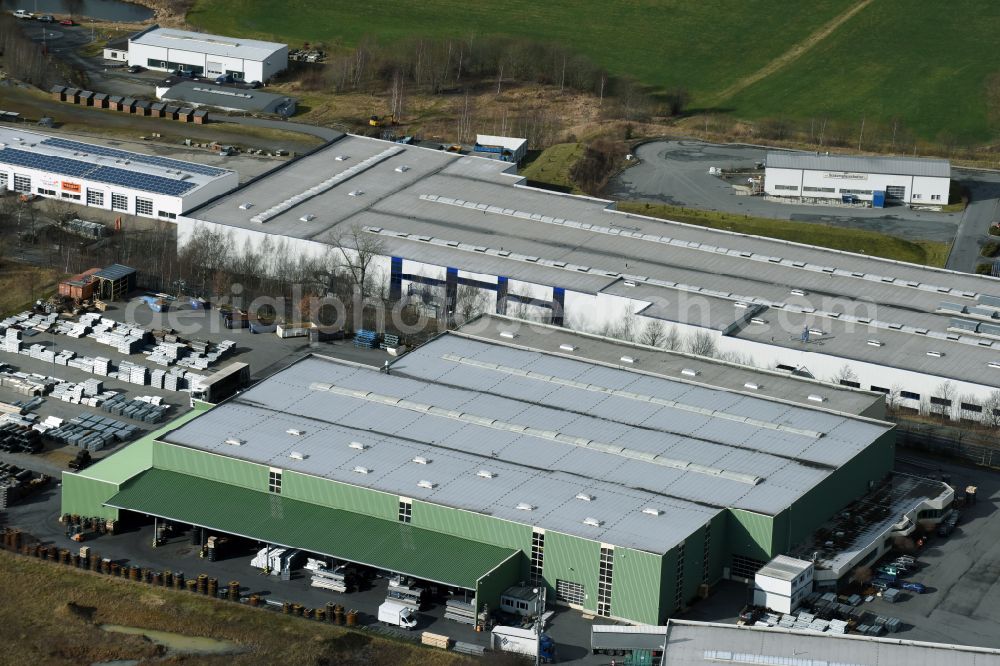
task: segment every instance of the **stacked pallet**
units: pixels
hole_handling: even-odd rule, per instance
[[[122,394],[117,394],[102,403],[101,408],[114,415],[129,418],[147,423],[158,423],[162,421],[169,410],[169,405],[162,405],[160,397],[146,396],[127,400]]]
[[[85,413],[49,431],[45,434],[53,440],[85,449],[89,451],[97,451],[118,441],[125,441],[134,437],[138,431],[136,427],[111,418],[89,413]]]
[[[425,631],[421,635],[421,644],[447,650],[450,645],[450,641],[449,637]]]
[[[378,348],[379,340],[379,336],[377,332],[372,330],[360,329],[356,334],[354,340],[354,346],[359,347],[373,349]]]
[[[6,328],[5,335],[3,342],[3,351],[10,353],[19,353],[21,344],[21,331],[13,328]]]
[[[325,568],[318,568],[314,570],[311,579],[311,586],[341,593],[346,593],[350,589],[348,584],[346,567],[341,566],[332,570]]]
[[[455,599],[448,599],[446,603],[446,608],[444,618],[455,621],[460,623],[474,626],[476,623],[475,604],[474,599],[471,603]]]
[[[101,376],[108,376],[110,371],[111,363],[110,359],[103,357],[95,357],[93,360],[93,374]]]
[[[453,648],[455,652],[476,656],[484,656],[486,650],[485,646],[460,641],[456,641]]]
[[[58,380],[38,375],[31,375],[21,372],[5,372],[0,374],[0,387],[2,387],[29,396],[44,395],[50,392],[56,384]]]

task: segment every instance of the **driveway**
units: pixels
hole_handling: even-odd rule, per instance
[[[1000,195],[1000,174],[953,169],[953,177],[970,188],[974,201],[965,214],[915,211],[901,205],[883,209],[861,209],[771,202],[759,197],[736,196],[728,181],[708,174],[709,167],[728,169],[748,169],[765,160],[768,149],[759,146],[713,144],[692,140],[648,142],[636,149],[638,163],[620,174],[608,186],[607,195],[615,199],[648,201],[727,213],[865,229],[913,239],[948,242],[955,241],[956,247],[948,267],[970,271],[974,269],[979,246]]]

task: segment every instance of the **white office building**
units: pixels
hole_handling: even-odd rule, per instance
[[[778,555],[756,572],[754,580],[754,605],[764,607],[780,613],[791,613],[812,591],[814,566],[812,562],[798,559],[782,555]]]
[[[877,206],[882,202],[918,205],[944,205],[948,203],[950,182],[950,164],[948,160],[853,156],[775,151],[767,153],[764,191],[767,195],[805,199],[825,199],[871,201]]]
[[[288,67],[288,46],[284,44],[207,34],[152,26],[130,38],[128,46],[128,62],[130,66],[137,65],[150,69],[167,71],[182,70],[210,78],[227,75],[238,81],[266,81]]]
[[[235,189],[238,184],[238,174],[234,171],[162,157],[132,152],[11,128],[0,128],[0,191],[7,190],[133,215],[171,220],[212,198]]]

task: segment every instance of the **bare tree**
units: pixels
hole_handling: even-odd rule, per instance
[[[886,404],[889,410],[895,410],[899,407],[899,403],[901,395],[901,387],[898,385],[893,385],[886,394]]]
[[[688,341],[688,350],[690,353],[702,356],[713,357],[717,354],[717,345],[715,340],[711,334],[705,331],[697,331]]]
[[[939,385],[932,396],[931,405],[931,410],[935,413],[940,414],[943,418],[951,414],[953,408],[953,404],[957,394],[957,390],[954,384],[950,381],[946,381]]]
[[[983,402],[983,407],[982,418],[984,425],[992,428],[996,428],[1000,427],[1000,390],[994,390]]]
[[[683,346],[683,341],[679,332],[675,326],[669,326],[665,333],[663,341],[661,346],[665,349],[674,351],[680,350]]]
[[[832,382],[842,385],[854,387],[858,382],[858,377],[849,364],[845,363],[832,378]]]
[[[643,344],[656,347],[661,347],[664,341],[666,334],[665,327],[662,321],[651,319],[646,322],[641,333],[639,341]]]
[[[636,329],[637,327],[635,316],[631,311],[627,311],[618,322],[609,326],[608,336],[621,340],[630,341],[635,341],[637,333]]]
[[[488,300],[483,291],[475,287],[466,285],[460,285],[457,290],[455,307],[454,308],[454,316],[456,320],[456,325],[469,321],[486,312],[488,305]]]
[[[372,263],[376,258],[384,253],[384,243],[379,237],[366,232],[358,225],[354,225],[347,232],[334,237],[333,244],[340,252],[343,267],[346,271],[353,285],[363,298],[374,294],[375,287],[372,283]]]

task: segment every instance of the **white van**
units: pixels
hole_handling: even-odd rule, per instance
[[[21,19],[33,19],[33,14],[23,9],[19,9],[13,12],[14,17]]]

